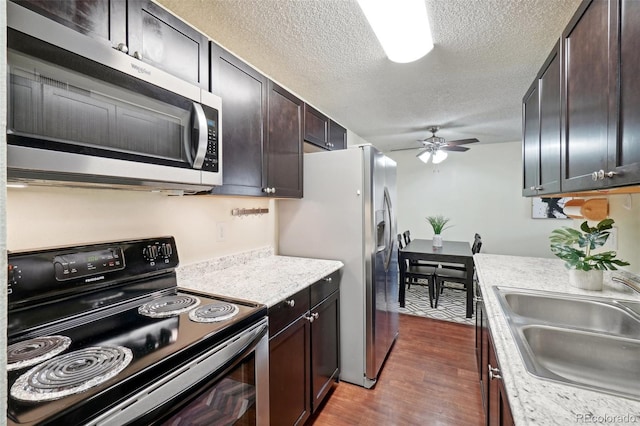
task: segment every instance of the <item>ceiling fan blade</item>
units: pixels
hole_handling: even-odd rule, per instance
[[[469,148],[460,146],[445,146],[440,148],[438,148],[445,151],[464,152],[469,150]]]
[[[473,143],[479,142],[480,141],[476,138],[471,138],[467,139],[464,139],[451,141],[447,141],[447,145],[459,145]]]
[[[417,147],[405,148],[397,148],[389,150],[389,152],[403,151],[408,150],[415,150],[424,148],[424,146],[415,146]]]

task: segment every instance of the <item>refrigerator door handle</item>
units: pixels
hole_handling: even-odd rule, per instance
[[[393,214],[391,200],[387,187],[385,185],[384,192],[384,205],[387,210],[389,220],[387,221],[388,225],[386,227],[388,231],[388,240],[386,241],[385,248],[388,250],[385,254],[384,269],[388,272],[391,261],[394,245],[393,231],[392,220]]]

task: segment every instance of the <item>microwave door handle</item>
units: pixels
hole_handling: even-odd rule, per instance
[[[197,131],[197,140],[192,142],[196,143],[195,155],[193,162],[193,169],[201,169],[203,165],[206,153],[208,140],[207,131],[208,131],[206,117],[202,106],[198,103],[193,103],[195,115],[195,122],[194,127]]]

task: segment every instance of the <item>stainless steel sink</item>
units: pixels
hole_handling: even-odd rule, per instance
[[[640,317],[626,306],[614,300],[597,300],[593,298],[570,298],[562,296],[542,295],[538,293],[503,291],[499,295],[502,305],[506,304],[508,309],[511,313],[537,323],[541,322],[556,325],[614,334],[627,337],[640,338]]]
[[[635,399],[640,399],[640,303],[602,298],[561,295],[557,293],[496,287],[495,291],[506,317],[527,370],[538,377]]]

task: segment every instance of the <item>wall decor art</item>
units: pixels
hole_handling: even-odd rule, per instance
[[[563,208],[566,202],[572,198],[568,197],[558,198],[552,197],[532,197],[532,218],[537,219],[570,219],[564,212]]]

